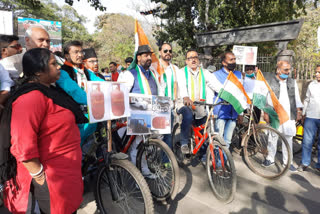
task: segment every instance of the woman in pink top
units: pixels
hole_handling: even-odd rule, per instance
[[[33,213],[36,200],[42,213],[67,214],[75,213],[82,201],[83,185],[81,171],[81,159],[80,136],[79,130],[76,123],[82,123],[87,122],[79,107],[70,96],[50,85],[60,78],[60,72],[54,56],[48,49],[37,48],[28,51],[23,58],[24,82],[10,97],[1,120],[1,137],[5,146],[6,144],[10,150],[11,154],[8,154],[7,163],[5,158],[0,157],[0,164],[6,163],[14,169],[5,178],[12,178],[5,183],[4,199],[6,207],[13,213]],[[1,183],[5,180],[2,176]],[[11,147],[7,145],[9,140]],[[5,128],[7,123],[9,128]]]

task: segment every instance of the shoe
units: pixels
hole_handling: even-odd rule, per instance
[[[314,168],[319,172],[320,172],[320,168]]]
[[[264,167],[269,167],[275,164],[273,163],[275,162],[271,162],[270,160],[265,159],[265,160],[261,165]]]
[[[296,172],[297,170],[297,168],[292,165],[290,165],[289,170],[292,172]]]
[[[171,163],[169,162],[165,163],[164,162],[163,166],[166,170],[167,169],[173,168],[171,166]]]
[[[299,166],[297,169],[298,172],[302,172],[307,170],[308,166],[306,166],[302,164],[300,165]]]
[[[180,149],[182,154],[189,154],[190,152],[187,144],[185,144],[181,146]]]

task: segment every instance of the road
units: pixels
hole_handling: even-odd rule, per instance
[[[155,209],[157,214],[174,214],[193,214],[197,213],[206,214],[252,214],[263,214],[268,213],[285,214],[290,213],[316,214],[320,213],[320,173],[312,168],[305,172],[299,173],[293,173],[289,172],[283,177],[278,180],[271,181],[261,178],[250,171],[244,163],[239,155],[233,154],[237,171],[237,190],[234,201],[226,205],[216,200],[211,191],[207,178],[204,167],[200,164],[196,166],[189,166],[180,169],[180,192],[174,201],[167,205],[156,204]],[[81,207],[78,211],[78,214],[92,214],[97,213],[93,195],[91,191],[84,195],[84,201]],[[3,207],[0,211],[1,214],[5,214],[9,213]],[[300,161],[300,157],[295,157],[295,165]],[[311,167],[314,167],[314,160]]]

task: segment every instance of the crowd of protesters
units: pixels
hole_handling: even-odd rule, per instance
[[[163,43],[159,48],[160,65],[165,72],[161,75],[152,69],[152,49],[147,45],[139,46],[135,58],[127,57],[122,68],[115,62],[110,62],[108,68],[99,69],[98,56],[92,47],[84,49],[81,41],[72,41],[65,44],[62,53],[50,53],[50,36],[43,27],[35,25],[28,28],[25,37],[26,50],[21,47],[17,36],[0,36],[1,59],[0,64],[0,109],[1,113],[0,134],[1,141],[0,150],[0,176],[4,194],[4,203],[12,213],[32,213],[37,203],[42,213],[75,213],[82,201],[83,185],[81,171],[81,144],[98,128],[95,123],[88,123],[86,108],[87,102],[86,81],[116,81],[124,83],[130,92],[171,97],[175,105],[172,116],[176,113],[182,117],[181,128],[181,153],[186,154],[190,152],[188,145],[191,125],[195,122],[201,124],[206,120],[207,113],[203,107],[190,108],[195,100],[205,100],[212,103],[219,93],[216,86],[225,82],[230,71],[243,83],[250,98],[252,97],[256,68],[248,66],[245,73],[236,70],[236,57],[231,51],[221,55],[222,68],[212,73],[202,67],[197,50],[191,49],[186,52],[185,66],[180,69],[172,63],[172,46],[168,43]],[[270,86],[289,116],[289,120],[278,128],[284,134],[292,150],[292,138],[295,134],[295,121],[304,120],[305,128],[302,151],[302,160],[297,171],[305,171],[310,166],[313,141],[320,128],[320,97],[317,91],[320,87],[320,65],[316,69],[316,79],[309,84],[305,101],[301,102],[296,81],[291,78],[291,64],[286,61],[279,61],[274,75],[269,81]],[[222,136],[229,148],[236,122],[243,119],[231,105],[221,105],[214,109],[216,131]],[[268,156],[262,164],[266,167],[273,166],[277,143],[269,143],[268,148]],[[164,135],[164,141],[172,148],[171,135]],[[320,143],[318,143],[318,162],[315,169],[320,170]],[[134,160],[138,141],[133,146],[130,156]],[[270,123],[268,114],[264,113],[262,119]],[[133,60],[138,66],[128,68]],[[291,164],[290,171],[296,171],[295,165]],[[284,155],[284,160],[288,157]]]

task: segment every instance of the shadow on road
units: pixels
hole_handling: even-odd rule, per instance
[[[167,203],[169,204],[165,206],[155,203],[155,209],[156,213],[161,213],[161,214],[165,213],[168,214],[172,214],[176,213],[179,201],[183,199],[188,193],[191,188],[192,184],[192,174],[190,170],[187,166],[182,167],[183,171],[184,171],[186,179],[185,184],[183,188],[176,196],[174,200],[171,200]],[[180,184],[181,186],[181,181]]]

